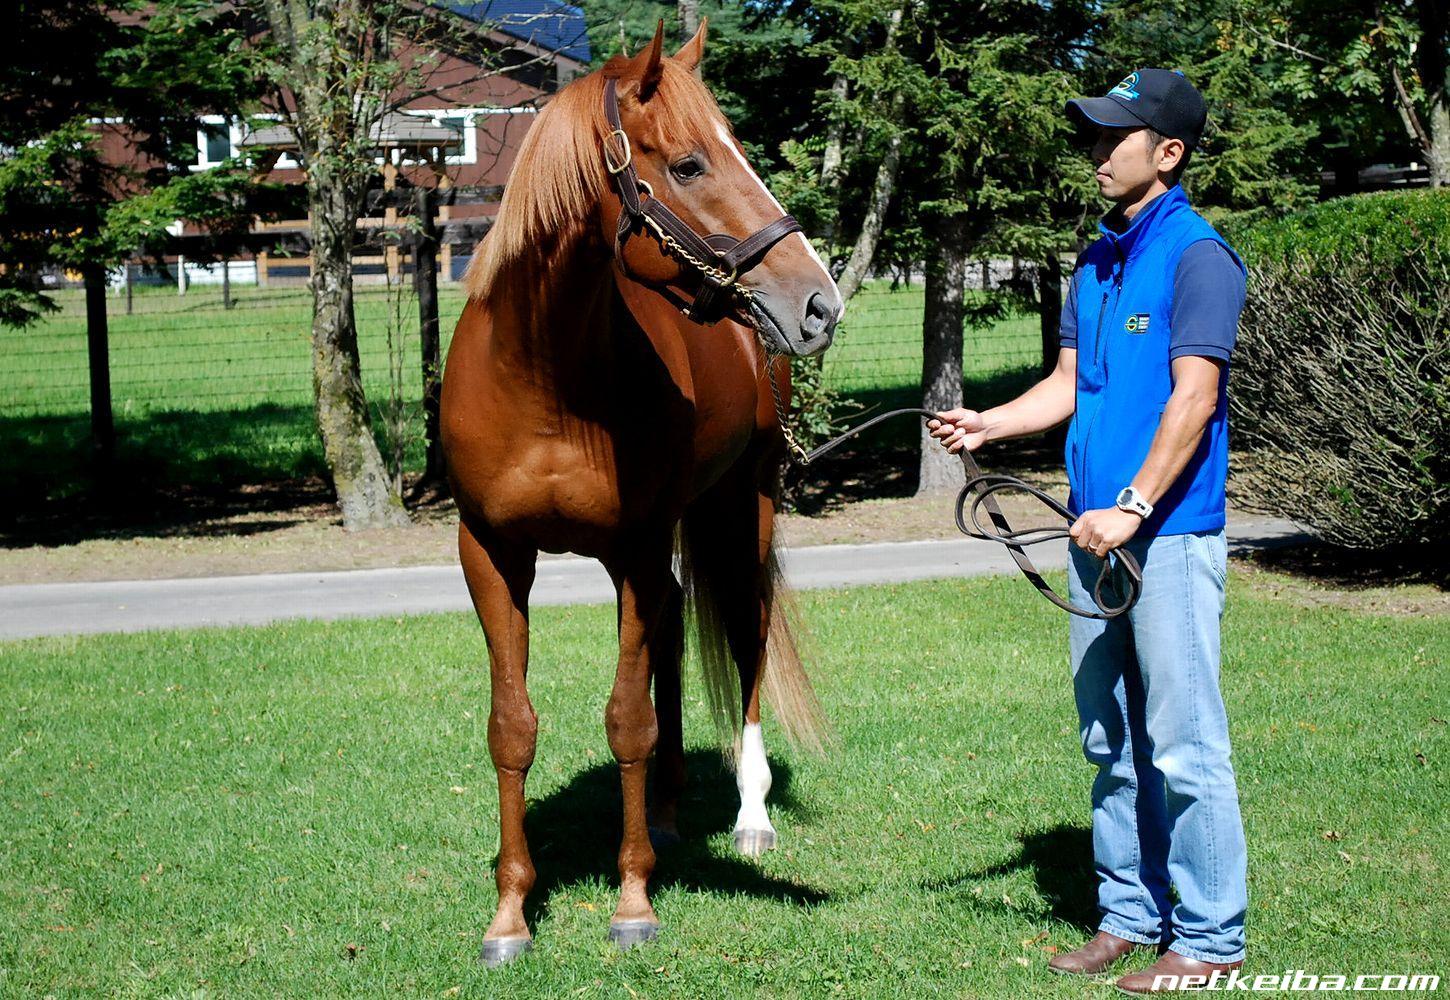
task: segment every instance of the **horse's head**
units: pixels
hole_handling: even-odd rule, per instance
[[[610,135],[616,149],[605,167],[617,167],[625,149],[647,199],[656,198],[700,237],[722,236],[741,241],[781,218],[786,213],[749,164],[713,97],[696,76],[704,48],[705,24],[672,58],[662,53],[662,23],[650,45],[634,57],[616,56],[602,71],[615,82],[621,128],[628,144]],[[829,346],[844,306],[837,287],[804,234],[793,231],[746,260],[736,280],[745,295],[726,289],[727,314],[757,328],[772,349],[795,355],[814,355]],[[702,284],[702,272],[675,252],[666,251],[657,238],[629,238],[620,244],[621,263],[629,277],[688,303]],[[600,225],[612,245],[624,205],[617,195],[602,199]]]

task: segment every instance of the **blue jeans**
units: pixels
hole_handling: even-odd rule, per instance
[[[1124,617],[1108,622],[1072,617],[1070,635],[1074,688],[1084,755],[1098,769],[1092,788],[1093,843],[1102,931],[1143,944],[1172,939],[1171,949],[1195,960],[1223,963],[1242,960],[1245,951],[1246,849],[1230,752],[1227,718],[1219,687],[1220,621],[1224,604],[1227,550],[1223,531],[1132,539],[1127,546],[1143,566],[1143,590],[1138,604]],[[1079,606],[1093,607],[1092,590],[1103,562],[1072,544],[1070,564],[1070,599]],[[1177,888],[1177,903],[1170,902],[1170,884]]]

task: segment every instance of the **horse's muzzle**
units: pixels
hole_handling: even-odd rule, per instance
[[[751,297],[749,305],[750,314],[762,338],[770,349],[778,353],[796,356],[809,356],[820,353],[830,346],[840,315],[839,298],[835,301],[819,292],[811,292],[796,310],[783,309],[780,297],[762,294],[757,290]]]

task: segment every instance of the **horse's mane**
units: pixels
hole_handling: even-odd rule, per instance
[[[568,84],[547,103],[526,134],[511,170],[495,222],[476,250],[463,282],[470,298],[484,298],[507,266],[534,253],[572,241],[585,233],[610,183],[603,151],[604,140],[609,130],[603,112],[604,80],[623,75],[632,60],[617,55],[600,69]],[[664,134],[703,146],[719,141],[714,124],[726,124],[710,92],[684,65],[664,57],[660,85],[650,101],[651,116]],[[633,102],[633,88],[620,88],[621,107]]]

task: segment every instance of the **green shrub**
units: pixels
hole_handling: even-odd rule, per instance
[[[1234,491],[1240,505],[1290,517],[1332,543],[1358,548],[1384,548],[1427,542],[1439,550],[1450,537],[1450,254],[1450,190],[1383,193],[1338,199],[1282,219],[1246,228],[1231,237],[1250,268],[1249,285],[1233,367],[1231,401],[1235,446],[1247,453]]]

